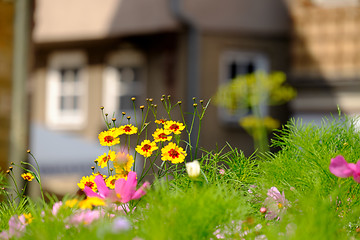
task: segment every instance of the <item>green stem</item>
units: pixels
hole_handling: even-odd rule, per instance
[[[44,206],[45,206],[46,203],[45,202],[44,193],[43,195],[43,190],[41,182],[40,169],[37,161],[33,154],[29,151],[29,153],[34,160],[37,166],[38,171],[37,172],[39,181],[39,185],[42,198]]]

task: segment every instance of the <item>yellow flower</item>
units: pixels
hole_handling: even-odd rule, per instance
[[[136,134],[138,129],[138,128],[132,125],[133,124],[127,124],[129,125],[120,126],[119,129],[120,130],[120,134],[125,134],[129,135]]]
[[[116,156],[116,158],[114,162],[113,161],[116,174],[119,175],[119,178],[125,178],[131,170],[131,168],[134,162],[134,160],[132,156],[128,154],[122,153],[124,152],[119,152]]]
[[[21,174],[21,176],[25,181],[29,181],[29,182],[33,180],[34,178],[33,174],[32,174],[28,172],[26,173]]]
[[[168,135],[171,134],[171,131],[162,129],[156,129],[156,130],[152,135],[154,139],[155,142],[166,141],[170,141],[172,138],[173,137]]]
[[[181,133],[181,132],[185,127],[182,123],[173,121],[167,121],[166,123],[165,121],[164,129],[169,131],[177,135]]]
[[[104,146],[112,146],[120,143],[120,139],[118,138],[119,134],[119,131],[117,130],[113,130],[109,129],[111,130],[101,132],[98,137],[101,145]]]
[[[80,179],[80,183],[77,184],[80,189],[83,190],[85,186],[86,186],[90,187],[93,191],[97,191],[97,187],[95,182],[94,181],[95,177],[94,173],[93,175],[87,176],[83,176],[81,180]]]
[[[27,224],[31,223],[32,222],[34,218],[31,213],[26,214],[24,213],[23,215],[25,218]]]
[[[167,119],[158,119],[160,120],[155,120],[155,123],[158,124],[165,124],[166,120]]]
[[[115,182],[117,179],[124,178],[121,175],[117,174],[118,175],[109,176],[105,181],[107,187],[111,189],[114,189],[115,187]],[[127,175],[125,178],[126,181],[127,177]]]
[[[105,202],[104,200],[97,197],[89,197],[79,202],[79,207],[82,209],[92,209],[93,206],[105,206]]]
[[[97,159],[98,165],[102,168],[106,167],[109,160],[111,161],[115,161],[114,160],[116,156],[116,155],[115,151],[113,151],[109,150],[108,154],[105,153],[97,158],[96,161]]]
[[[65,203],[65,206],[72,208],[78,203],[78,199],[69,199],[71,200],[67,200]]]
[[[155,142],[151,142],[150,140],[145,140],[140,144],[142,145],[138,145],[135,149],[136,151],[145,157],[149,157],[151,156],[153,151],[158,149]]]
[[[182,147],[178,147],[175,143],[170,142],[169,144],[161,149],[162,155],[161,154],[161,159],[164,161],[168,160],[175,164],[175,163],[179,163],[183,162],[187,154],[186,153],[183,149]]]

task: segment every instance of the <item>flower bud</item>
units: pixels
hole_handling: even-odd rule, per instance
[[[260,210],[261,213],[263,214],[267,212],[267,209],[265,207],[261,207]]]
[[[200,174],[200,165],[198,161],[196,159],[195,161],[187,163],[186,164],[186,170],[190,178],[197,178]]]

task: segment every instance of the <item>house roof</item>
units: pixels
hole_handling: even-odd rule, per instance
[[[176,31],[180,29],[181,23],[175,16],[170,7],[171,0],[53,0],[36,0],[36,6],[34,15],[35,23],[33,38],[36,43],[56,42],[99,39],[117,36],[126,36],[138,34],[154,33],[168,31]],[[211,0],[184,0],[182,9],[200,30],[211,31],[229,31],[233,32],[246,31],[269,33],[282,33],[287,31],[289,19],[284,0],[265,1],[261,0],[229,0],[225,1]]]

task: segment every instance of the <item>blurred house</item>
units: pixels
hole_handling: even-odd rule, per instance
[[[295,115],[310,120],[318,120],[322,117],[324,113],[336,113],[338,105],[342,112],[349,114],[359,114],[360,110],[360,36],[359,26],[360,24],[360,1],[356,0],[304,0],[300,1],[290,1],[289,8],[292,20],[291,37],[292,41],[290,78],[291,82],[298,90],[298,96],[292,103],[292,109]]]
[[[192,111],[193,96],[206,101],[215,94],[219,85],[232,80],[235,76],[260,70],[269,71],[276,70],[287,71],[289,67],[289,39],[288,35],[290,23],[287,7],[282,0],[265,1],[261,0],[232,0],[224,2],[213,0],[137,0],[79,1],[63,0],[59,1],[37,0],[35,8],[35,26],[33,36],[35,55],[35,64],[32,72],[31,85],[32,126],[32,138],[52,142],[51,138],[46,140],[37,129],[53,132],[54,137],[61,132],[83,140],[96,142],[98,134],[105,127],[99,107],[104,106],[108,115],[132,112],[132,103],[129,99],[136,96],[138,105],[145,104],[145,98],[153,98],[159,105],[162,94],[170,95],[175,102],[181,100],[188,111]],[[210,150],[223,147],[228,142],[248,153],[252,151],[252,140],[232,117],[220,117],[216,106],[210,105],[202,126],[200,146]],[[59,145],[56,161],[50,157],[39,160],[43,166],[50,163],[49,169],[62,164],[60,158],[71,158],[72,152]],[[83,152],[83,157],[91,164],[98,155],[89,155],[85,148],[79,148],[78,152]],[[34,139],[32,143],[38,152],[50,150]],[[74,158],[73,162],[81,160]]]
[[[86,147],[78,148],[83,154],[84,161],[91,162],[97,157],[93,143],[97,141],[97,135],[105,127],[99,107],[104,106],[108,115],[133,112],[130,97],[136,97],[137,104],[145,103],[145,98],[153,98],[158,104],[162,94],[170,94],[175,101],[182,100],[188,111],[192,110],[192,97],[207,100],[213,97],[219,86],[230,81],[238,75],[259,71],[285,71],[289,80],[298,90],[298,97],[289,105],[269,109],[270,114],[284,122],[289,116],[289,110],[295,115],[307,119],[317,119],[325,113],[336,112],[338,103],[345,113],[359,113],[359,67],[360,36],[357,27],[360,21],[358,0],[274,0],[270,1],[256,0],[230,0],[226,1],[206,0],[109,0],[105,1],[69,0],[37,0],[35,8],[35,26],[33,36],[35,56],[31,80],[31,118],[34,125],[32,133],[40,142],[36,142],[39,152],[46,150],[41,146],[41,140],[52,142],[43,138],[37,129],[52,132],[54,139],[60,132],[70,134],[79,141],[93,141],[87,145],[95,151],[86,151]],[[252,140],[238,125],[236,116],[220,116],[218,107],[210,105],[202,126],[200,146],[209,150],[223,147],[228,142],[248,153],[252,152]],[[62,158],[71,158],[72,151],[67,151],[65,147],[59,146],[57,160],[52,162],[59,165]],[[51,162],[49,154],[44,161]],[[81,161],[75,158],[69,162]]]

